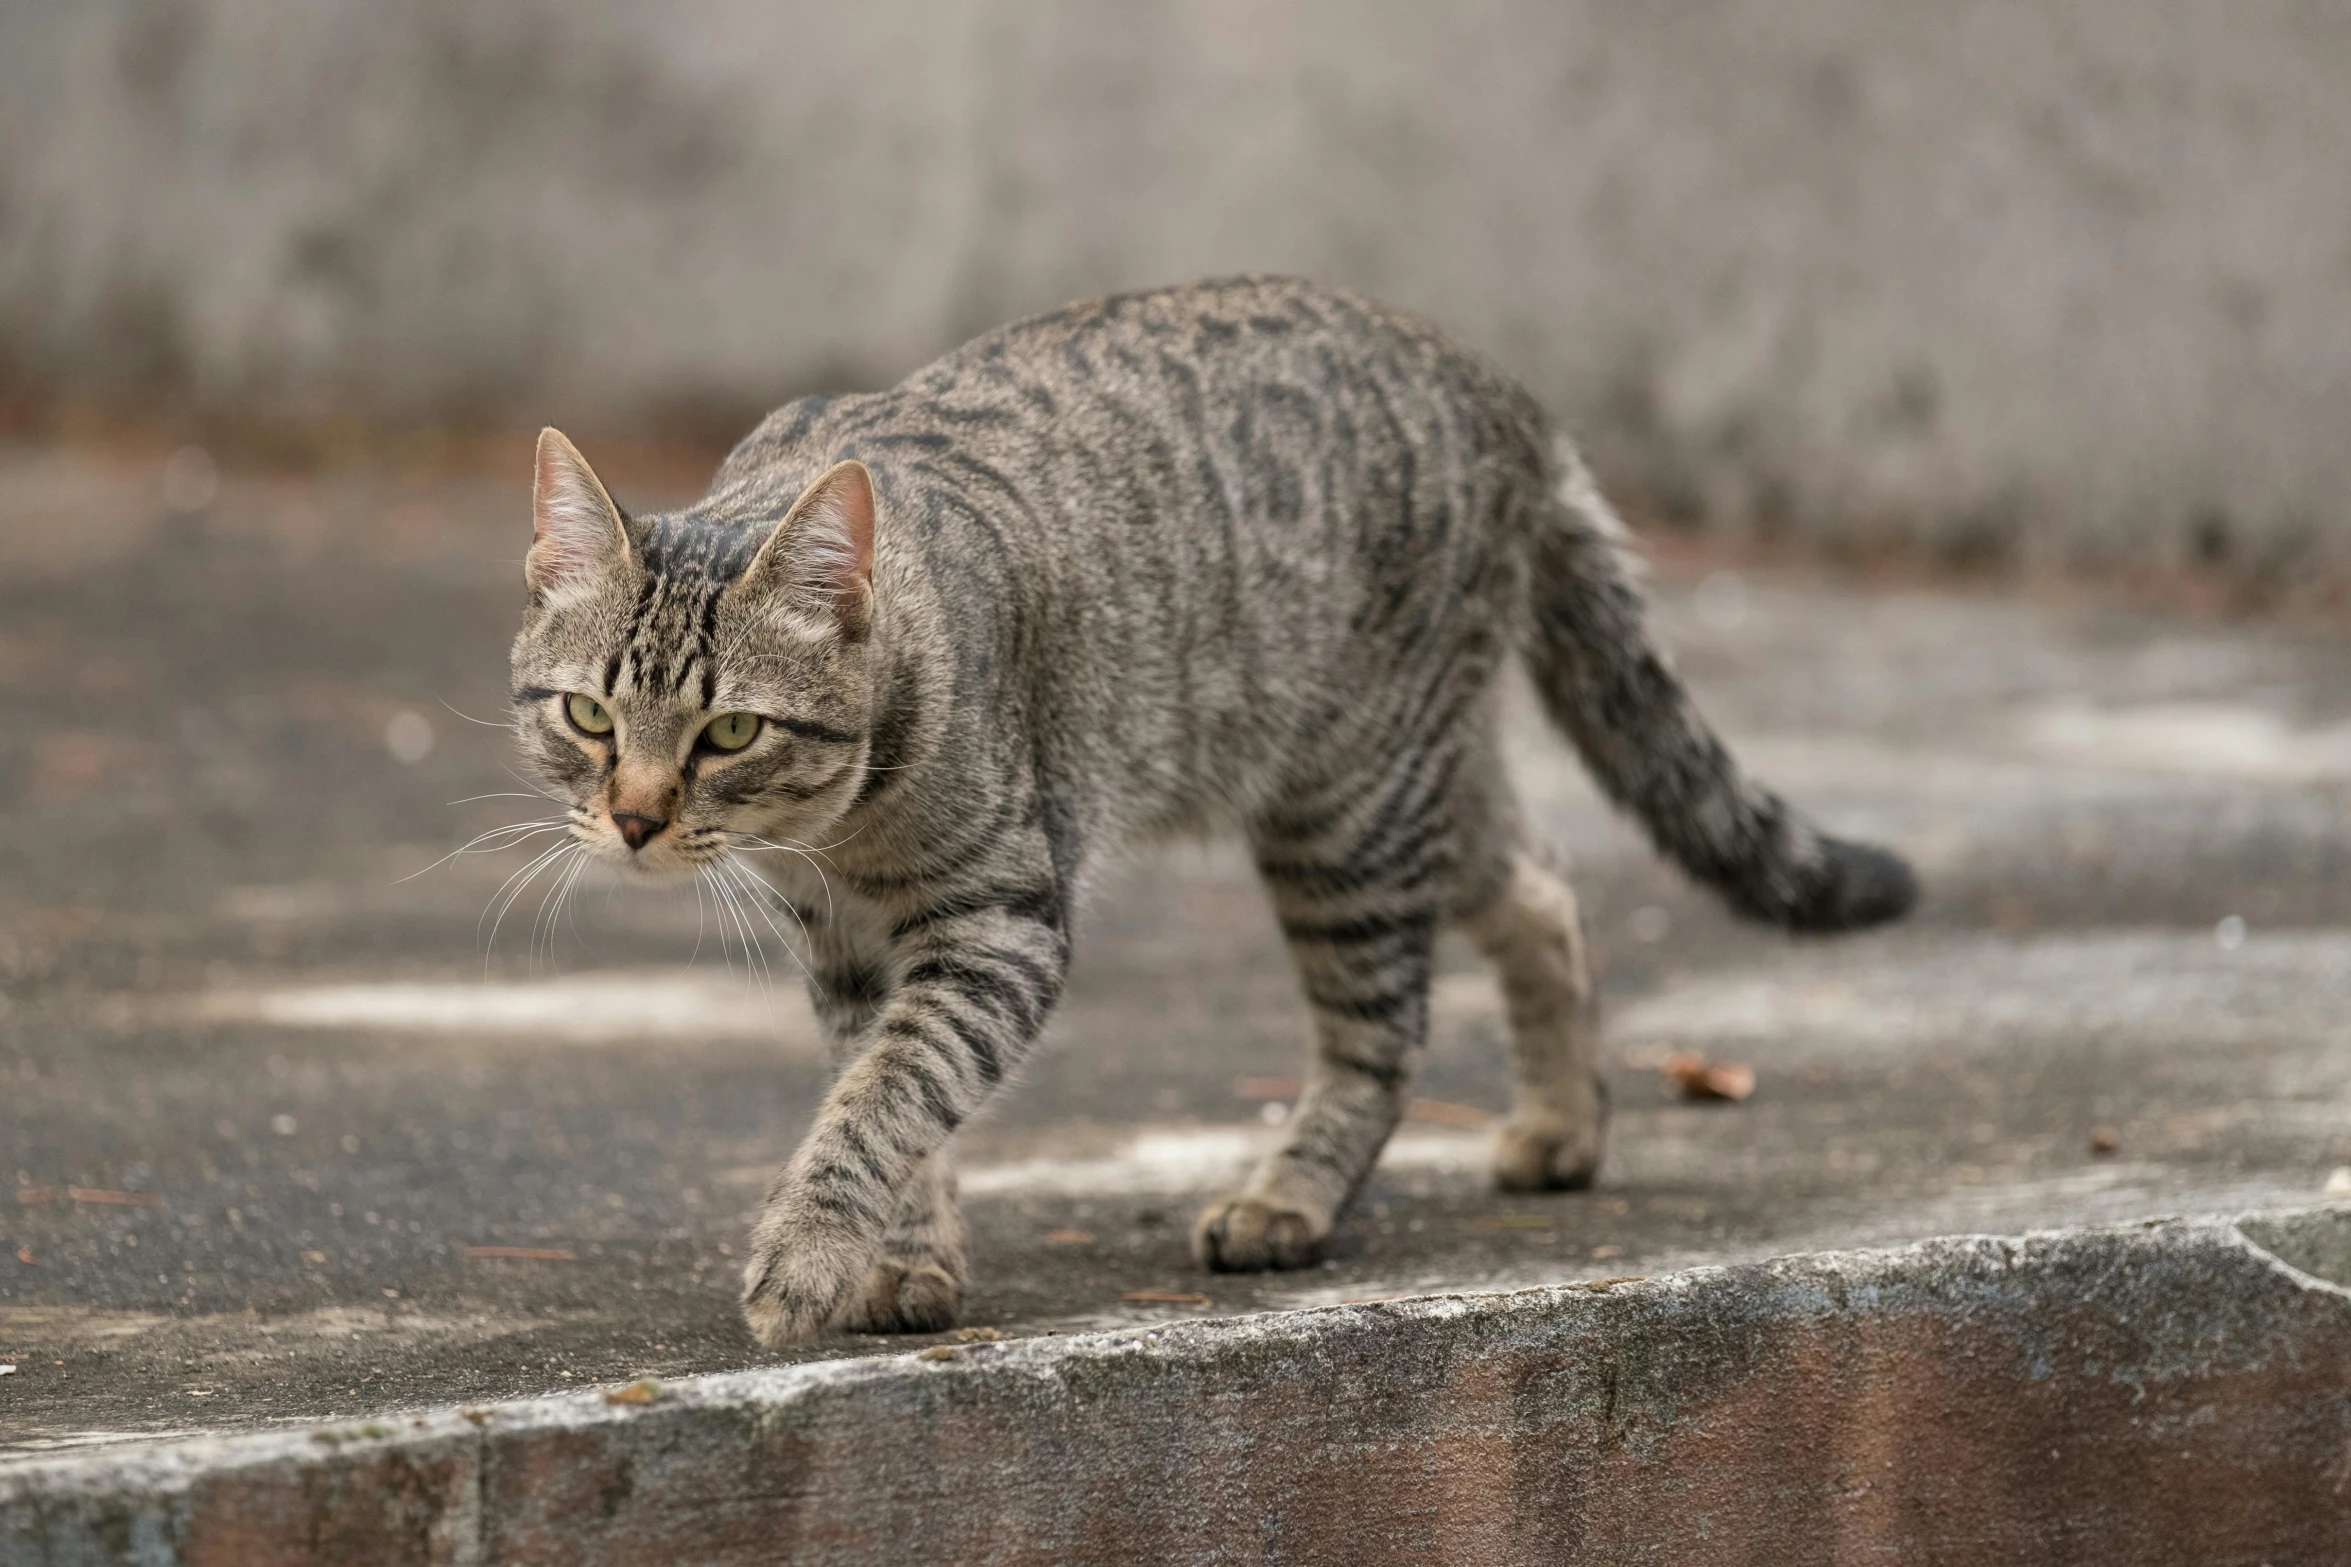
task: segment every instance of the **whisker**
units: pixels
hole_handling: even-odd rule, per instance
[[[496,919],[492,921],[485,949],[485,975],[494,951],[497,934],[507,912],[540,874],[567,853],[584,847],[576,843],[565,843],[547,850],[509,877],[499,890],[508,895],[499,903],[499,893],[492,893],[492,901],[498,904]],[[490,910],[486,905],[483,918],[490,918]],[[477,919],[477,932],[481,922]]]
[[[549,832],[562,830],[567,824],[560,822],[518,823],[480,835],[416,872],[395,880],[395,886],[428,873],[458,856],[469,853],[491,853],[518,846],[531,838]],[[501,839],[494,843],[486,841],[494,837]]]
[[[487,727],[511,730],[518,728],[519,720],[510,720],[503,722],[478,719],[456,708],[445,699],[439,699],[439,704],[454,715],[466,721]]]
[[[742,894],[728,883],[722,874],[713,884],[724,892],[745,945],[748,970],[754,963],[763,991],[772,998],[773,986],[772,970],[766,959],[764,943],[759,941],[742,906]]]
[[[774,918],[768,900],[770,896],[792,917],[799,928],[802,944],[808,941],[806,925],[790,902],[761,877],[739,862],[731,859],[722,859],[714,863],[725,873],[732,876],[806,979],[813,983],[814,976],[806,958]],[[763,897],[742,880],[746,877],[769,897]]]
[[[534,784],[531,780],[516,772],[510,764],[501,767],[508,775],[533,793],[563,807],[568,811],[577,809],[572,801]]]
[[[687,961],[689,967],[697,960],[704,935],[704,915],[702,882],[707,878],[708,872],[706,868],[698,866],[696,872],[695,893],[697,905],[697,937],[695,946]]]
[[[792,854],[808,862],[814,870],[827,896],[827,919],[834,917],[835,906],[829,879],[825,874],[825,864],[818,858],[823,851],[810,849],[791,840],[779,843],[749,834],[737,834],[741,838],[750,839],[749,843],[738,843],[733,846],[734,852],[741,853],[772,851]],[[837,843],[826,848],[838,847]]]
[[[509,824],[484,832],[414,873],[396,879],[393,886],[426,874],[460,855],[475,852],[490,852],[516,846],[530,838],[546,832],[560,830],[569,825],[565,820],[542,819],[534,821]],[[502,840],[495,843],[488,841],[495,838]]]
[[[529,963],[531,970],[535,972],[543,929],[549,973],[553,972],[556,961],[555,938],[563,900],[586,863],[584,854],[574,854],[552,881],[539,906],[533,927]]]
[[[713,911],[717,918],[722,961],[731,977],[733,966],[729,944],[731,926],[728,920],[726,906],[714,876],[706,866],[697,873],[710,887]]]

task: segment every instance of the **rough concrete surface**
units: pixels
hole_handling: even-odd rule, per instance
[[[91,1458],[0,1462],[0,1559],[19,1567],[123,1563],[676,1563],[858,1562],[1757,1563],[2315,1563],[2338,1560],[2351,1531],[2351,1209],[1999,1239],[1980,1237],[1564,1287],[1311,1310],[702,1378],[288,1434],[197,1441]]]
[[[862,1419],[857,1388],[1174,1378],[1145,1443],[1186,1475],[1132,1503],[1215,1519],[1388,1517],[1376,1477],[1411,1451],[1427,1399],[1379,1413],[1377,1334],[1489,1322],[1501,1344],[1553,1344],[1479,1385],[1475,1354],[1434,1338],[1397,1361],[1399,1375],[1477,1395],[1422,1498],[1466,1530],[1604,1496],[1507,1432],[1563,1420],[1658,1501],[1643,1527],[1693,1539],[1778,1491],[1706,1467],[1707,1454],[1757,1454],[1710,1417],[1626,1426],[1593,1420],[1597,1366],[1666,1388],[1680,1360],[1624,1360],[1609,1336],[1654,1309],[1731,1360],[1707,1360],[1705,1394],[1779,1418],[1790,1495],[1888,1459],[1922,1477],[1854,1538],[1948,1519],[1994,1528],[1949,1476],[1992,1464],[2016,1506],[2056,1506],[2030,1446],[1981,1457],[1982,1433],[2061,1433],[2059,1455],[2121,1441],[2139,1408],[2120,1368],[2197,1343],[2222,1381],[2177,1383],[2162,1429],[2194,1456],[2315,1453],[2341,1381],[2335,1295],[2251,1271],[2140,1286],[2128,1240],[2035,1244],[2063,1263],[2036,1285],[2035,1314],[2073,1293],[2133,1350],[2084,1352],[2046,1387],[2030,1373],[1954,1447],[1924,1447],[1929,1420],[1965,1415],[1946,1352],[2009,1385],[2023,1339],[1963,1354],[1939,1305],[1875,1323],[1808,1263],[1560,1295],[1559,1287],[1791,1253],[2310,1203],[2351,1150],[2351,657],[2330,629],[2185,618],[1733,567],[1666,550],[1663,626],[1701,696],[1756,768],[1834,826],[1901,845],[1922,867],[1929,898],[1908,927],[1833,945],[1737,927],[1663,868],[1603,807],[1531,717],[1513,721],[1519,772],[1541,826],[1573,854],[1607,1005],[1614,1144],[1587,1193],[1500,1197],[1483,1178],[1483,1116],[1503,1106],[1496,996],[1465,950],[1450,951],[1414,1113],[1320,1269],[1270,1278],[1207,1278],[1184,1251],[1200,1196],[1233,1179],[1292,1088],[1306,1045],[1291,975],[1246,867],[1229,849],[1144,857],[1107,877],[1079,931],[1079,966],[1031,1079],[963,1139],[974,1286],[963,1318],[1010,1348],[835,1338],[796,1356],[814,1368],[712,1387],[777,1388],[792,1414],[725,1427],[752,1441],[744,1481],[806,1521],[873,1447],[791,1421]],[[510,478],[233,475],[214,485],[187,456],[14,451],[0,460],[0,1444],[20,1476],[65,1458],[164,1476],[168,1450],[107,1451],[135,1438],[253,1430],[262,1455],[320,1447],[313,1425],[401,1432],[284,1486],[303,1508],[428,1496],[490,1449],[439,1409],[641,1380],[752,1372],[762,1357],[736,1318],[737,1251],[758,1192],[817,1097],[820,1070],[786,958],[769,943],[773,990],[691,902],[591,889],[537,935],[538,887],[502,923],[481,919],[524,855],[466,855],[430,868],[471,833],[532,812],[513,792],[495,716],[516,612],[526,452]],[[1386,1457],[1286,1514],[1252,1488],[1248,1452],[1318,1452],[1334,1387]],[[1685,1104],[1656,1068],[1670,1049],[1750,1064],[1760,1079],[1743,1104]],[[608,1442],[667,1442],[662,1410],[563,1436],[541,1414],[499,1414],[483,1433],[545,1431],[541,1465]],[[857,1485],[951,1487],[953,1442],[996,1440],[982,1413],[927,1435],[923,1460]],[[2116,1485],[2144,1485],[2163,1521],[2186,1478],[2157,1447],[2113,1447]],[[1127,1396],[1029,1432],[1045,1454],[1082,1457]],[[1200,1318],[1311,1311],[1198,1329],[1203,1360],[1169,1362],[1123,1345]],[[611,460],[629,506],[694,489],[701,475]],[[1262,1437],[1184,1447],[1200,1410],[1265,1409]],[[1935,1251],[1935,1291],[1999,1269],[1993,1242]],[[1374,1310],[1380,1296],[1546,1287],[1538,1297]],[[2298,1518],[2338,1518],[2295,1467],[2262,1492]],[[1746,1344],[1782,1344],[1798,1381],[1736,1381]],[[1023,1340],[1111,1332],[1061,1361]],[[2103,1555],[2077,1560],[2262,1560],[2259,1555]]]
[[[2092,554],[2120,564],[2200,559],[2289,587],[2312,565],[2351,566],[2351,207],[2339,194],[2351,147],[2351,11],[2332,0],[1946,0],[1492,0],[1441,8],[1404,0],[1026,0],[1009,5],[419,0],[102,0],[0,7],[0,401],[268,420],[706,420],[833,381],[888,381],[974,331],[1075,296],[1236,270],[1298,270],[1420,308],[1507,363],[1597,440],[1604,468],[1682,513],[1845,540],[1906,537],[1976,559]]]
[[[738,1253],[753,1204],[816,1100],[821,1070],[785,955],[768,944],[773,990],[691,900],[586,889],[550,933],[533,887],[493,933],[484,911],[524,854],[440,857],[479,829],[532,814],[507,772],[498,713],[525,513],[520,447],[511,480],[231,475],[207,498],[183,457],[164,500],[164,454],[12,453],[0,468],[0,1180],[0,1447],[25,1454],[201,1430],[282,1427],[768,1364],[737,1321]],[[1801,944],[1736,925],[1680,882],[1598,804],[1564,750],[1527,718],[1513,728],[1524,789],[1544,829],[1573,854],[1607,1004],[1614,1138],[1597,1190],[1532,1199],[1489,1189],[1480,1120],[1505,1104],[1496,997],[1465,949],[1446,957],[1419,1104],[1319,1270],[1260,1278],[1203,1276],[1185,1253],[1190,1214],[1270,1136],[1304,1054],[1304,1012],[1256,886],[1229,850],[1173,849],[1109,875],[1081,925],[1071,994],[1030,1077],[963,1139],[974,1279],[964,1321],[1018,1339],[1432,1291],[1520,1287],[1930,1237],[2306,1203],[2350,1156],[2351,662],[2341,633],[1833,582],[1668,556],[1662,621],[1699,692],[1759,770],[1839,829],[1889,839],[1918,860],[1929,896],[1912,924],[1858,941]],[[1759,1085],[1740,1105],[1680,1103],[1657,1068],[1680,1048],[1752,1065]],[[613,458],[621,500],[645,506],[701,477]],[[798,1359],[900,1353],[903,1341],[831,1339]]]

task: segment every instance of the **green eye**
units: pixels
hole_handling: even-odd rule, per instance
[[[573,725],[584,734],[601,737],[612,732],[614,726],[611,716],[597,700],[584,694],[575,693],[566,697],[566,713]]]
[[[760,730],[761,720],[757,715],[738,712],[724,714],[713,720],[704,730],[704,739],[715,750],[726,752],[737,751],[748,745]]]

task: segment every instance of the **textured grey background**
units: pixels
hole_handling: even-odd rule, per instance
[[[808,386],[886,382],[974,329],[1084,293],[1242,268],[1305,271],[1421,308],[1520,373],[1586,430],[1606,476],[1664,514],[1850,542],[1915,536],[1955,555],[2173,563],[2202,558],[2279,579],[2351,554],[2351,10],[2332,0],[1796,0],[1148,0],[1003,4],[389,0],[97,1],[0,7],[0,371],[15,407],[275,420],[505,424],[555,417],[601,430],[711,428]]]

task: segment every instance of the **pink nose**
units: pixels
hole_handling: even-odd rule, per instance
[[[613,822],[630,848],[637,851],[652,837],[668,825],[665,819],[615,811],[612,815]]]

